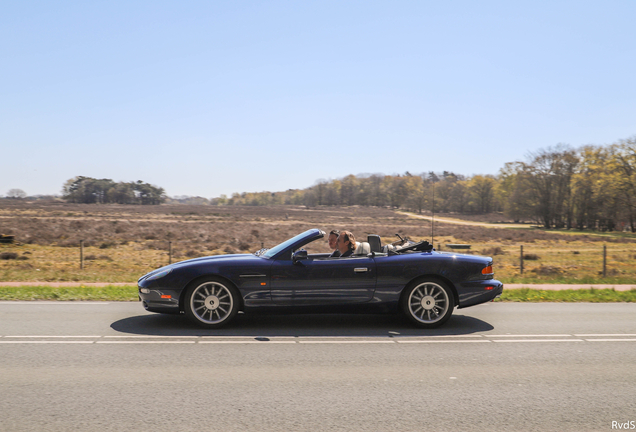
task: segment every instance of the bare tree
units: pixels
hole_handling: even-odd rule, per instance
[[[27,196],[26,192],[21,189],[13,188],[15,189],[11,189],[7,192],[7,196],[8,198],[17,199],[22,199],[26,197]]]
[[[571,190],[571,180],[579,161],[576,151],[565,145],[560,144],[555,147],[529,154],[532,162],[522,165],[530,186],[530,192],[534,196],[536,205],[535,211],[545,228],[555,227],[560,228],[566,226],[570,229],[572,221]]]

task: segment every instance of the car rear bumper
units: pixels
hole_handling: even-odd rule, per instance
[[[502,294],[503,290],[503,283],[499,281],[491,279],[492,280],[474,281],[459,284],[458,289],[459,303],[458,308],[463,308],[491,301]]]

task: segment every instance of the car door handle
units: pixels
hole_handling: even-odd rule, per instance
[[[362,267],[357,267],[359,268],[354,268],[354,272],[359,273],[363,272],[367,272],[368,270],[368,268]]]

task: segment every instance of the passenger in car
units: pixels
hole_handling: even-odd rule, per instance
[[[340,257],[347,257],[352,255],[356,247],[355,236],[349,231],[340,231],[337,241],[337,248],[340,253]]]
[[[340,252],[337,247],[337,242],[340,231],[338,230],[332,230],[329,234],[328,239],[328,243],[329,247],[332,251],[330,257],[338,257],[340,256]]]

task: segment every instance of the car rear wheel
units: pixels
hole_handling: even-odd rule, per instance
[[[200,326],[206,328],[219,328],[231,321],[238,312],[239,304],[239,297],[235,288],[228,283],[219,279],[214,278],[210,278],[202,281],[198,281],[187,290],[185,298],[185,311],[186,315],[191,321]]]
[[[443,282],[435,280],[420,280],[406,288],[402,301],[402,309],[406,316],[417,326],[423,328],[434,328],[439,326],[446,322],[450,317],[454,308],[454,299],[452,291]]]

